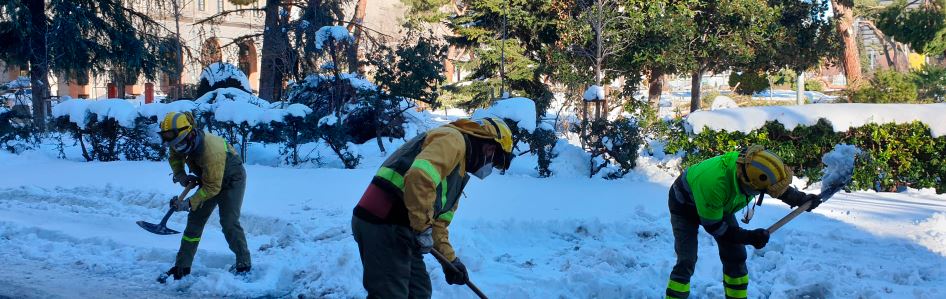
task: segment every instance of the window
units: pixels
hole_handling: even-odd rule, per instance
[[[205,0],[197,0],[197,7],[199,11],[204,11],[205,9]]]
[[[218,13],[222,12],[223,11],[224,1],[225,0],[217,0],[217,9]]]

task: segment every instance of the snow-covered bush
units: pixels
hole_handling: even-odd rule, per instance
[[[668,141],[665,150],[669,153],[680,151],[686,153],[681,165],[682,169],[728,151],[738,150],[752,144],[759,144],[780,156],[786,164],[792,168],[797,176],[809,178],[810,183],[820,180],[822,167],[821,156],[840,143],[850,144],[865,150],[865,159],[859,160],[854,172],[854,178],[849,188],[856,190],[894,190],[899,186],[909,186],[915,188],[936,188],[938,193],[946,192],[946,159],[942,159],[942,153],[946,152],[946,136],[933,137],[930,127],[920,122],[898,124],[894,123],[877,124],[870,123],[840,132],[826,119],[822,118],[815,125],[805,126],[799,125],[788,131],[780,122],[770,121],[760,128],[744,133],[740,131],[704,130],[697,134],[691,135],[677,133],[665,135]]]
[[[160,160],[165,156],[165,152],[156,135],[156,121],[153,117],[142,116],[132,104],[124,100],[116,99],[95,101],[81,100],[70,100],[59,104],[53,108],[54,128],[62,133],[69,133],[81,148],[83,157],[88,161],[116,161],[123,158],[127,160]]]
[[[217,62],[209,65],[202,70],[199,82],[196,90],[196,94],[203,95],[211,91],[223,88],[232,88],[239,89],[247,93],[252,93],[252,89],[247,77],[237,66],[227,63],[221,62]]]
[[[30,116],[23,113],[0,106],[0,148],[13,153],[17,153],[30,148],[35,143],[33,131],[31,123],[29,122]]]
[[[635,167],[639,149],[642,143],[642,137],[638,126],[635,120],[623,117],[612,120],[602,118],[591,120],[583,120],[581,124],[573,127],[573,132],[578,134],[586,150],[590,153],[589,172],[592,177],[609,166],[613,165],[617,168],[604,174],[604,178],[611,179],[621,178]]]
[[[550,167],[553,159],[557,156],[555,153],[555,147],[558,141],[558,138],[554,128],[550,127],[539,127],[532,133],[525,136],[524,137],[525,142],[529,144],[529,152],[537,156],[537,169],[539,177],[550,177],[553,173]]]

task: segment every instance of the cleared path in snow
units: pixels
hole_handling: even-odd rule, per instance
[[[188,296],[195,297],[363,297],[359,259],[350,232],[350,212],[371,176],[371,170],[289,169],[248,166],[249,182],[242,220],[254,258],[254,273],[248,278],[235,278],[225,271],[234,260],[222,236],[216,215],[209,220],[191,278],[165,286],[152,283],[157,274],[171,266],[180,237],[150,235],[133,223],[138,220],[158,221],[165,211],[166,200],[181,188],[171,185],[166,164],[143,162],[83,163],[15,157],[0,163],[0,173],[16,174],[0,180],[0,263],[10,270],[0,274],[0,297],[86,297],[111,298]],[[656,183],[575,178],[540,179],[496,175],[484,181],[472,180],[451,229],[452,240],[478,285],[493,298],[660,298],[674,258],[666,207],[666,186]],[[804,214],[774,236],[768,248],[750,251],[750,296],[776,298],[946,298],[946,199],[941,196],[916,193],[905,194],[841,193],[814,213]],[[708,234],[700,234],[700,260],[693,281],[693,294],[701,298],[722,298],[721,271],[714,244]],[[467,288],[446,285],[439,264],[428,258],[436,298],[473,298]],[[766,227],[789,211],[776,200],[768,199],[749,227]],[[185,215],[177,213],[168,225],[183,230]]]

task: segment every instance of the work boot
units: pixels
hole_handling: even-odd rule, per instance
[[[190,274],[190,267],[180,267],[174,266],[170,270],[158,277],[158,282],[162,283],[166,283],[168,277],[172,277],[176,280],[179,280],[185,276]]]
[[[238,264],[231,268],[230,271],[231,272],[238,276],[244,276],[250,272],[251,271],[251,267],[250,265],[246,265]]]

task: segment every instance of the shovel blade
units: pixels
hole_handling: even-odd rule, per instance
[[[169,235],[176,234],[180,233],[180,232],[158,224],[149,223],[144,221],[137,221],[136,223],[145,230],[155,234],[162,235]]]

